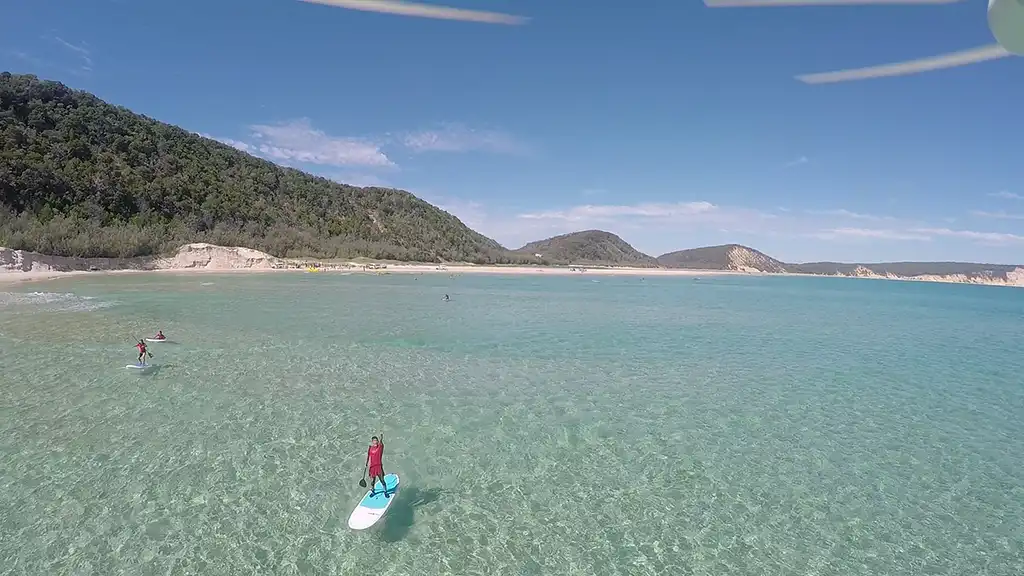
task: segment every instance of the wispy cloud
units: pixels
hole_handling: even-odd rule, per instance
[[[1024,220],[1024,214],[1008,213],[1004,211],[998,211],[994,212],[975,210],[970,212],[972,216],[995,219],[1016,220]]]
[[[1024,243],[1024,236],[1010,233],[983,232],[979,231],[963,230],[956,230],[945,228],[920,228],[911,231],[935,236],[950,237],[970,240],[989,245],[997,245],[999,246]]]
[[[460,124],[448,124],[438,129],[407,133],[399,137],[401,144],[415,152],[458,152],[481,151],[510,154],[524,154],[529,152],[529,146],[506,133],[495,130],[483,130],[470,128]]]
[[[701,201],[694,202],[668,203],[648,203],[632,205],[585,205],[572,207],[564,210],[553,210],[520,214],[518,218],[534,220],[557,220],[567,222],[586,222],[591,223],[606,222],[624,218],[669,219],[685,219],[699,216],[703,217],[721,211],[719,207],[709,202]]]
[[[78,73],[87,74],[92,73],[94,64],[91,52],[86,44],[75,44],[67,41],[55,35],[52,40],[67,49],[73,52],[80,59],[81,63],[77,69]]]
[[[428,198],[476,229],[510,247],[520,246],[529,241],[564,233],[594,228],[606,230],[621,235],[640,249],[650,252],[665,251],[716,242],[748,241],[799,246],[806,244],[808,238],[843,245],[847,247],[817,248],[825,254],[852,250],[920,250],[913,248],[898,249],[897,245],[908,243],[924,246],[943,239],[957,239],[969,245],[1006,248],[1022,244],[1024,237],[1014,234],[949,228],[922,221],[885,215],[864,214],[842,209],[832,210],[767,210],[738,206],[726,206],[703,200],[673,203],[645,202],[633,204],[585,204],[562,208],[511,213],[507,210],[490,208],[478,202]],[[849,225],[859,221],[863,226]]]
[[[313,127],[309,119],[303,118],[274,124],[257,124],[250,126],[250,141],[245,141],[228,138],[207,136],[243,151],[287,164],[300,163],[339,167],[356,166],[379,167],[390,167],[394,165],[377,143],[364,139],[348,137],[334,136]]]
[[[392,187],[389,183],[377,175],[361,173],[343,173],[345,172],[328,175],[324,175],[329,179],[342,184],[360,187],[380,187],[385,188]]]
[[[39,67],[46,66],[47,62],[33,55],[21,50],[5,50],[5,53],[17,59],[27,63],[33,66]]]
[[[402,148],[416,152],[466,152],[475,150],[512,154],[529,153],[530,148],[507,133],[494,130],[477,130],[458,124],[451,124],[437,130],[405,133],[397,136],[353,137],[331,135],[315,127],[307,117],[277,123],[249,125],[249,137],[243,139],[203,135],[248,153],[260,156],[285,165],[293,166],[299,164],[341,167],[359,166],[373,168],[392,168],[397,166],[384,149]]]
[[[396,0],[301,0],[305,2],[356,10],[425,18],[509,25],[523,24],[529,20],[527,18],[499,13],[471,10]]]
[[[559,209],[525,212],[512,216],[494,216],[487,223],[496,230],[495,238],[515,239],[509,243],[522,243],[552,235],[595,228],[629,236],[666,237],[707,233],[714,235],[725,233],[741,235],[773,233],[773,224],[781,215],[754,209],[732,206],[721,206],[704,200],[682,202],[647,202],[632,204],[586,204]],[[641,243],[640,249],[659,249],[665,246],[662,241],[651,239]]]
[[[917,227],[904,229],[846,228],[838,228],[820,231],[811,235],[824,240],[855,239],[889,240],[900,241],[930,241],[940,237],[964,239],[975,243],[993,246],[1004,246],[1024,243],[1024,236],[1008,233],[1003,233],[928,227]]]
[[[251,126],[252,137],[256,140],[255,144],[260,153],[274,159],[332,166],[393,166],[394,164],[375,143],[357,138],[332,136],[312,126],[309,119],[302,118],[288,122],[273,124],[259,124]]]
[[[809,163],[809,159],[805,156],[801,156],[784,164],[787,167],[794,167]]]
[[[868,214],[856,212],[845,209],[831,209],[827,210],[805,210],[805,213],[812,215],[845,218],[857,220],[874,221],[890,221],[897,219],[891,216],[881,216],[872,214]]]
[[[909,231],[886,229],[842,227],[824,230],[811,234],[810,236],[825,240],[858,239],[883,240],[912,241],[928,241],[932,240],[932,236],[922,233],[916,233]]]
[[[203,133],[198,134],[202,136],[219,142],[235,148],[241,151],[253,154],[257,152],[254,147],[244,142],[228,138],[218,137]]]
[[[1020,200],[1024,200],[1024,195],[1017,194],[1009,191],[1001,191],[988,194],[989,196],[1003,199]]]

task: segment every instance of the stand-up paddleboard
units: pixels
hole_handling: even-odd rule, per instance
[[[367,529],[377,523],[397,497],[399,486],[399,477],[395,474],[386,474],[384,478],[390,498],[384,497],[383,488],[379,482],[375,485],[374,495],[368,490],[363,498],[352,512],[348,521],[348,527],[357,530]]]
[[[169,342],[169,339],[144,338],[147,342],[156,343],[164,343]]]
[[[127,369],[143,370],[147,370],[155,366],[151,364],[129,364],[124,367]]]

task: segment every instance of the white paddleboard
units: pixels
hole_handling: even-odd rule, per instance
[[[155,343],[162,343],[170,341],[167,339],[146,338],[144,339],[148,342]]]
[[[154,366],[151,364],[129,364],[125,366],[126,369],[145,370],[152,368]]]
[[[369,490],[351,514],[348,523],[349,527],[356,530],[366,529],[377,523],[397,497],[399,486],[399,477],[395,474],[386,474],[384,478],[390,498],[384,496],[383,487],[378,481],[375,487],[375,492],[372,497]]]

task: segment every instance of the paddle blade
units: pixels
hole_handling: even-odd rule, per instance
[[[366,488],[367,486],[366,480],[365,479],[361,479],[359,482],[359,486],[363,488]]]
[[[356,10],[425,18],[473,22],[510,25],[523,24],[529,19],[522,17],[498,13],[463,9],[395,0],[300,0],[306,2]]]
[[[901,76],[948,68],[957,67],[1010,56],[1009,52],[997,44],[985,46],[943,55],[915,60],[870,67],[831,72],[808,74],[797,76],[798,80],[810,84],[832,83],[886,77]]]
[[[963,0],[704,0],[705,5],[712,8],[743,7],[824,6],[885,5],[925,5],[958,3]]]

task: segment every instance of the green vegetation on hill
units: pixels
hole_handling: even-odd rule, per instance
[[[166,253],[189,241],[251,247],[280,257],[305,256],[328,258],[366,257],[412,261],[467,261],[481,263],[515,263],[535,260],[510,253],[496,242],[468,228],[455,217],[401,190],[347,186],[268,162],[206,138],[107,103],[93,95],[29,75],[17,75],[0,73],[0,246],[62,256],[87,257],[130,257]]]
[[[543,261],[562,264],[611,265],[637,267],[657,267],[658,264],[654,258],[638,251],[618,236],[609,232],[597,230],[588,230],[561,235],[527,244],[517,251],[525,256],[540,254]]]

